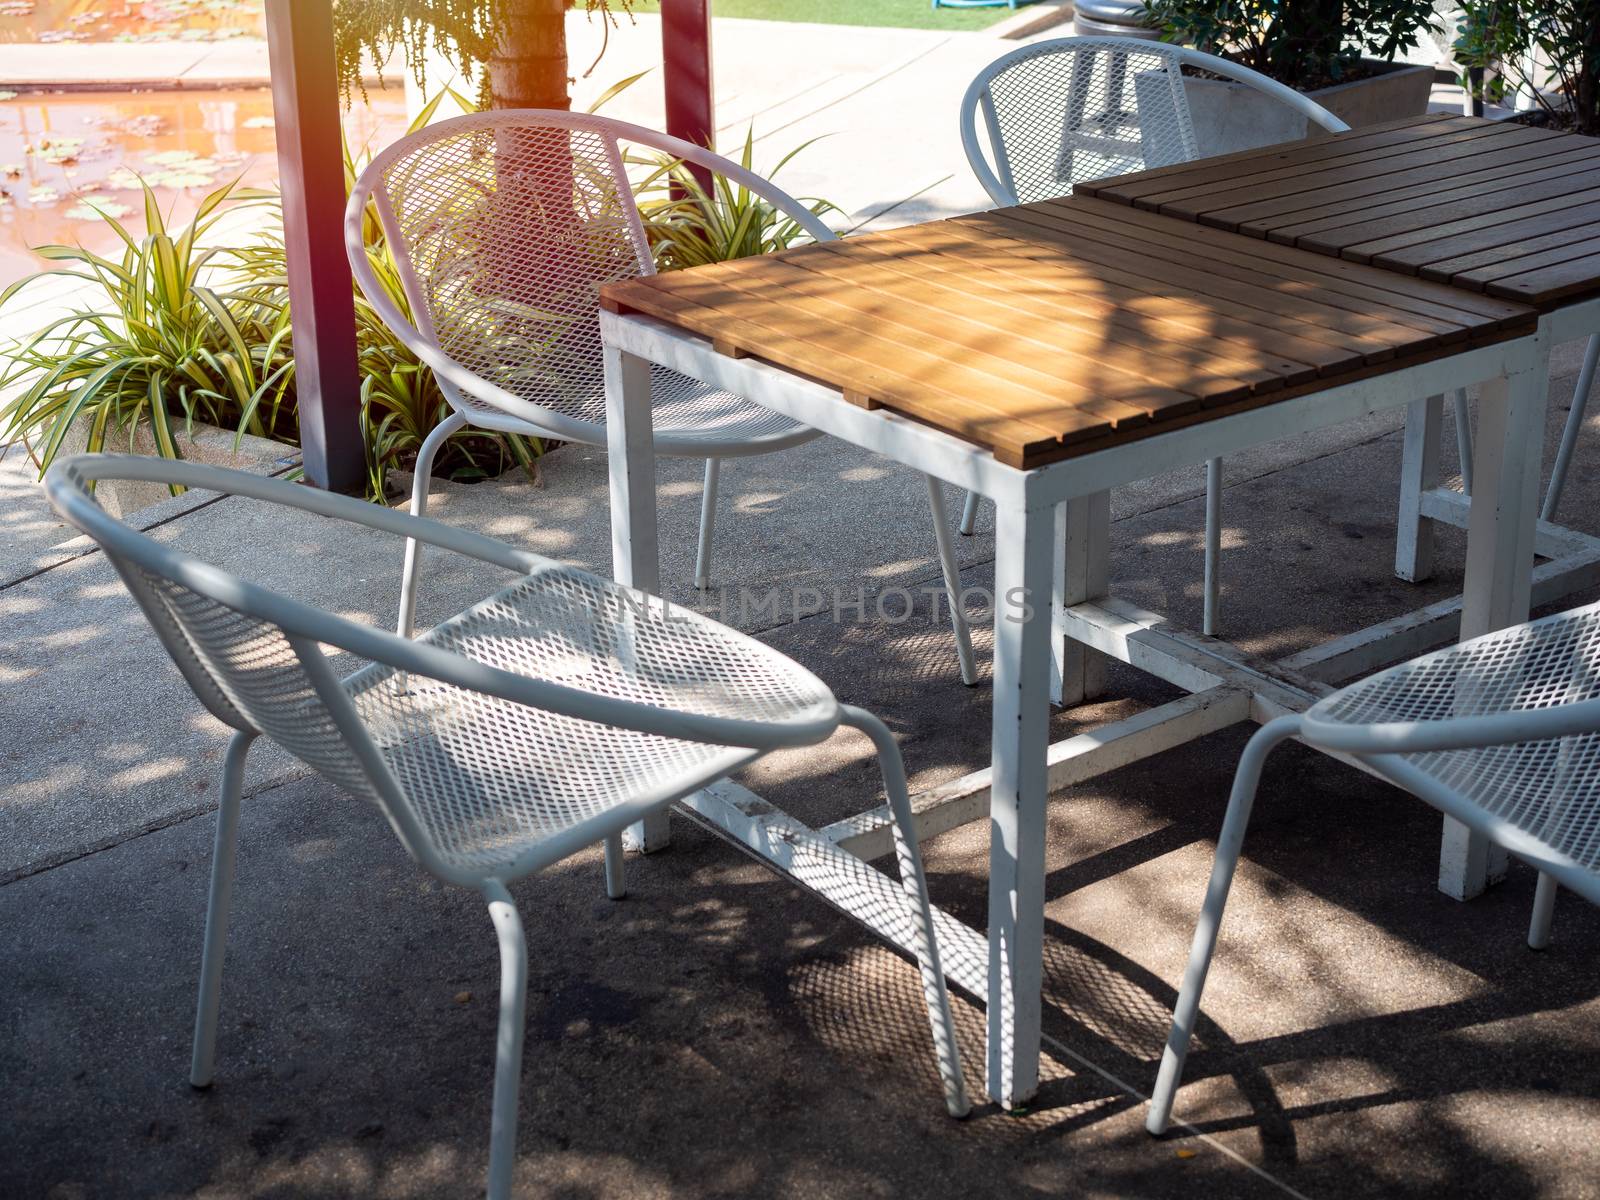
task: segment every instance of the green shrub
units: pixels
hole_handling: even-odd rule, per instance
[[[223,250],[201,244],[227,200],[266,204],[268,197],[230,184],[205,196],[195,217],[179,231],[171,230],[149,186],[143,187],[146,233],[138,239],[114,217],[101,214],[123,244],[119,259],[98,255],[80,247],[44,246],[35,251],[49,260],[73,265],[42,273],[67,276],[93,284],[101,306],[80,309],[47,325],[18,345],[0,378],[0,392],[17,391],[0,411],[4,440],[23,439],[41,471],[51,463],[75,421],[87,424],[89,451],[115,448],[125,434],[130,447],[138,423],[147,422],[162,455],[180,457],[174,423],[199,421],[265,437],[295,442],[298,434],[289,381],[291,365],[286,291],[280,282],[241,278]],[[24,279],[0,293],[1,307],[31,280]]]
[[[634,162],[652,169],[634,186],[657,269],[666,271],[770,253],[810,238],[803,228],[764,199],[721,176],[713,176],[709,191],[683,159],[635,158]],[[753,134],[749,130],[737,162],[746,169],[753,170]],[[801,201],[818,217],[840,210],[830,202],[814,199]],[[807,142],[784,156],[765,177],[771,179],[811,143]]]
[[[1570,123],[1577,132],[1600,137],[1600,0],[1462,0],[1455,59],[1464,68],[1488,69],[1497,73],[1486,89],[1488,99],[1503,99],[1509,87],[1530,91],[1543,109]],[[1543,64],[1530,70],[1530,61]]]
[[[1146,0],[1153,22],[1164,27],[1166,40],[1191,44],[1202,51],[1226,56],[1285,84],[1306,91],[1347,77],[1362,55],[1390,61],[1404,47],[1415,45],[1420,34],[1434,27],[1432,0]]]

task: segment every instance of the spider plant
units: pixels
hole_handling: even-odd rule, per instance
[[[101,214],[123,244],[120,257],[101,256],[80,246],[50,245],[35,250],[45,259],[70,265],[41,273],[74,278],[94,286],[96,305],[79,308],[21,341],[0,373],[0,394],[15,393],[0,409],[0,440],[22,439],[41,472],[47,468],[76,424],[87,425],[87,450],[99,451],[125,434],[130,448],[138,425],[148,424],[160,455],[181,458],[175,423],[201,421],[267,437],[295,440],[295,407],[284,401],[290,364],[287,298],[283,288],[252,283],[241,290],[222,290],[230,280],[217,248],[200,245],[226,201],[261,202],[265,194],[240,189],[236,181],[207,194],[189,224],[173,230],[149,187],[143,185],[145,233],[137,238],[116,218]],[[35,275],[0,292],[0,309],[11,300]]]
[[[802,226],[760,196],[720,175],[713,177],[708,188],[683,160],[639,160],[654,168],[634,186],[658,270],[673,270],[774,252],[809,238]],[[803,198],[801,202],[819,218],[831,212],[843,212],[835,204],[815,198]],[[753,170],[753,129],[749,129],[737,162],[747,170]],[[770,179],[813,142],[807,141],[784,156],[764,177]]]

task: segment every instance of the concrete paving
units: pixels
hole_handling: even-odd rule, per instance
[[[1185,1195],[1595,1195],[1600,1172],[1598,912],[1563,896],[1553,950],[1534,956],[1520,942],[1534,879],[1525,869],[1470,906],[1447,901],[1432,886],[1439,819],[1416,801],[1307,751],[1285,750],[1269,771],[1180,1111],[1201,1133],[1157,1142],[1142,1134],[1136,1094],[1148,1089],[1242,731],[1232,730],[1056,798],[1047,850],[1047,1086],[1026,1118],[984,1110],[960,1126],[941,1117],[912,969],[857,928],[684,821],[669,853],[630,860],[630,899],[606,902],[594,853],[516,887],[535,949],[517,1194],[523,1196]],[[379,819],[283,759],[263,754],[250,775],[216,1089],[199,1096],[183,1082],[221,734],[188,697],[96,553],[77,553],[0,587],[5,676],[0,909],[0,1075],[25,1102],[8,1108],[0,1196],[471,1196],[482,1186],[497,971],[490,928],[475,897],[436,886],[406,859]],[[1412,588],[1389,574],[1398,437],[1378,426],[1308,454],[1237,460],[1227,501],[1227,633],[1248,648],[1284,654],[1458,588],[1463,539],[1444,534],[1437,580]],[[884,587],[932,582],[931,546],[914,477],[825,442],[733,468],[718,577],[755,586]],[[961,689],[943,627],[767,618],[727,613],[823,675],[843,697],[881,712],[897,732],[918,788],[987,761],[988,688]],[[393,605],[396,548],[314,519],[284,522],[228,500],[178,513],[151,532],[354,617],[386,623]],[[604,569],[603,460],[568,448],[545,459],[540,481],[443,488],[438,516]],[[1118,590],[1185,623],[1198,620],[1201,501],[1181,477],[1117,495],[1113,562]],[[820,748],[774,755],[746,774],[746,784],[813,824],[871,805],[878,787],[864,743],[843,734]],[[936,902],[981,925],[987,840],[978,824],[929,843]],[[683,596],[697,496],[692,463],[663,471],[664,573]],[[1053,717],[1062,735],[1170,698],[1167,687],[1118,668],[1106,700]],[[1600,420],[1583,447],[1565,512],[1576,526],[1600,533]],[[493,583],[479,570],[439,562],[423,611],[440,616]],[[959,1014],[968,1071],[981,1072],[981,1010],[964,1000]],[[985,582],[993,547],[985,530],[961,545],[969,585]]]
[[[853,925],[683,820],[670,853],[629,860],[630,898],[606,902],[594,852],[516,887],[534,949],[517,1195],[530,1196],[1600,1196],[1600,913],[1564,895],[1551,952],[1531,955],[1521,941],[1534,879],[1522,868],[1481,900],[1460,906],[1434,890],[1439,818],[1414,800],[1310,752],[1291,748],[1272,761],[1179,1110],[1200,1133],[1155,1142],[1139,1126],[1243,730],[1230,730],[1056,797],[1047,843],[1047,1086],[1024,1118],[984,1110],[959,1126],[942,1118],[914,970]],[[497,965],[480,901],[434,884],[407,860],[380,820],[270,748],[252,757],[216,1088],[202,1096],[184,1084],[222,730],[199,711],[100,555],[52,518],[15,454],[0,461],[0,1092],[15,1098],[0,1122],[0,1197],[477,1195],[486,1157]],[[757,122],[759,167],[813,135],[836,132],[790,165],[779,180],[884,224],[965,211],[984,202],[964,171],[947,98],[999,48],[991,37],[718,21],[718,100],[726,138]],[[1459,589],[1463,537],[1444,532],[1436,580],[1415,588],[1391,576],[1399,420],[1390,412],[1227,462],[1225,634],[1250,650],[1284,655]],[[854,596],[937,581],[921,484],[910,471],[823,441],[728,468],[715,574],[730,585]],[[947,631],[937,624],[792,620],[729,593],[719,611],[823,675],[844,699],[878,710],[898,733],[917,788],[987,763],[989,687],[960,688]],[[392,620],[399,547],[322,521],[189,495],[140,514],[139,526],[253,578],[373,624]],[[604,456],[569,446],[542,461],[538,479],[438,487],[435,516],[608,572],[609,542]],[[1203,478],[1198,467],[1114,495],[1114,585],[1189,627],[1199,624]],[[873,805],[878,785],[863,741],[843,734],[821,747],[766,758],[742,781],[815,825]],[[936,903],[983,924],[987,835],[975,824],[929,843]],[[664,586],[686,603],[699,492],[697,464],[662,465]],[[1105,700],[1053,716],[1061,737],[1172,698],[1169,688],[1118,667]],[[441,618],[495,585],[487,570],[434,556],[420,615]],[[1574,468],[1563,518],[1600,534],[1600,411]],[[578,100],[654,59],[658,34],[643,17],[578,90]],[[985,584],[994,549],[988,511],[959,547],[967,584]],[[606,111],[659,126],[658,82],[648,77]],[[982,1012],[967,999],[957,1007],[968,1074],[981,1078]],[[1564,420],[1579,347],[1557,350],[1550,429]]]

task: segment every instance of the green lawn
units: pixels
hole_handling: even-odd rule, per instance
[[[831,24],[958,30],[981,30],[1011,14],[1011,10],[1004,5],[982,8],[932,8],[930,0],[710,0],[714,16]],[[633,0],[632,7],[637,13],[659,12],[659,0]]]

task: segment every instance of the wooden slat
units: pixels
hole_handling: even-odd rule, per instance
[[[1404,212],[1422,202],[1444,202],[1476,195],[1486,207],[1503,202],[1516,203],[1518,189],[1528,184],[1594,170],[1600,167],[1600,141],[1592,147],[1539,158],[1524,174],[1498,169],[1472,173],[1450,180],[1450,186],[1440,190],[1440,180],[1376,195],[1363,185],[1360,195],[1348,200],[1324,203],[1325,193],[1313,193],[1304,199],[1317,202],[1315,206],[1273,217],[1246,218],[1245,233],[1264,233],[1269,240],[1294,245],[1304,236],[1345,227],[1370,219]],[[1238,210],[1227,210],[1237,217]]]
[[[1181,385],[1197,376],[1191,369],[1181,381],[1122,375],[1109,387],[1088,385],[1080,377],[1084,351],[1097,351],[1103,366],[1105,357],[1104,339],[1074,338],[1064,329],[1061,346],[1050,348],[1020,340],[972,320],[953,320],[916,299],[872,294],[852,280],[832,278],[826,271],[809,270],[799,262],[747,260],[747,273],[734,268],[723,274],[725,282],[746,292],[758,303],[765,302],[767,287],[782,286],[787,298],[804,300],[806,310],[848,328],[859,325],[908,348],[939,357],[956,347],[961,365],[1100,416],[1114,429],[1147,420],[1166,406],[1199,407],[1198,395]],[[1232,399],[1250,392],[1248,383],[1213,374],[1200,376],[1202,387],[1213,387]],[[804,260],[815,265],[816,255]]]
[[[1572,224],[1567,215],[1574,207],[1600,199],[1600,172],[1590,171],[1578,175],[1558,177],[1518,189],[1516,197],[1492,214],[1484,212],[1487,206],[1484,200],[1472,197],[1439,204],[1419,204],[1404,212],[1300,238],[1300,247],[1330,253],[1350,252],[1348,258],[1366,254],[1369,259],[1381,257],[1389,249],[1510,222],[1521,215],[1532,216],[1548,212],[1555,227]]]
[[[1340,253],[1349,260],[1375,263],[1387,268],[1417,271],[1435,261],[1493,246],[1511,246],[1523,240],[1600,220],[1600,186],[1589,191],[1431,227],[1424,227],[1375,241],[1346,245]]]
[[[1117,204],[1240,234],[1469,290],[1483,296],[1548,308],[1600,291],[1600,272],[1583,277],[1600,252],[1600,146],[1595,140],[1544,129],[1465,117],[1394,124],[1375,134],[1368,130],[1155,170],[1078,189]]]
[[[1092,220],[1119,229],[1141,228],[1158,243],[1180,253],[1203,253],[1207,247],[1222,245],[1246,250],[1263,270],[1281,269],[1298,277],[1331,278],[1326,286],[1345,289],[1350,295],[1371,300],[1394,312],[1394,321],[1441,334],[1460,327],[1527,325],[1527,308],[1521,304],[1465,293],[1457,289],[1399,273],[1376,270],[1329,257],[1309,259],[1304,252],[1252,239],[1244,247],[1238,235],[1153,214],[1114,207],[1096,199],[1073,197],[1066,200],[1044,202],[1040,207],[1069,206],[1080,220]]]
[[[1127,195],[1135,206],[1159,211],[1163,205],[1200,194],[1204,190],[1232,190],[1251,184],[1342,165],[1353,170],[1387,164],[1421,165],[1420,156],[1448,154],[1458,146],[1463,153],[1472,151],[1481,139],[1505,136],[1506,129],[1488,122],[1474,123],[1468,117],[1421,126],[1411,126],[1370,140],[1357,135],[1338,135],[1307,147],[1278,153],[1264,148],[1253,163],[1243,161],[1223,167],[1208,167],[1201,159],[1193,169],[1164,182],[1156,178],[1127,188],[1116,188],[1100,192],[1101,199]]]
[[[1569,259],[1558,264],[1495,280],[1487,288],[1500,295],[1536,298],[1542,303],[1560,302],[1593,292],[1595,288],[1595,280],[1600,277],[1600,250],[1583,258]]]
[[[1080,255],[1105,255],[1132,271],[1144,270],[1157,280],[1184,283],[1224,302],[1251,321],[1295,321],[1343,335],[1343,343],[1369,361],[1379,361],[1400,346],[1413,346],[1421,339],[1461,340],[1469,330],[1458,321],[1423,331],[1394,319],[1401,314],[1375,303],[1376,289],[1364,296],[1345,295],[1341,280],[1307,278],[1305,271],[1274,274],[1262,269],[1263,263],[1248,256],[1255,244],[1249,239],[1240,239],[1232,246],[1198,248],[1202,243],[1180,237],[1177,247],[1141,240],[1138,229],[1109,229],[1076,219],[1074,208],[1062,205],[989,214],[979,220],[1038,226],[1047,236],[1063,239]],[[1182,265],[1172,263],[1173,251],[1184,254]],[[1183,234],[1192,234],[1191,228],[1179,227]]]
[[[937,242],[922,232],[933,226],[888,231],[884,238],[916,237],[918,248],[935,251],[908,267],[892,247],[862,238],[850,243],[851,256],[861,258],[868,245],[885,272],[897,276],[900,290],[953,296],[958,307],[970,307],[974,299],[1001,321],[1039,327],[1041,318],[1072,325],[1088,320],[1118,343],[1128,339],[1141,357],[1180,355],[1189,362],[1192,354],[1220,350],[1229,355],[1250,355],[1293,378],[1348,360],[1348,351],[1327,343],[1219,314],[1203,299],[1172,287],[1152,288],[1148,280],[1131,275],[1132,286],[1124,284],[1116,271],[1097,272],[1092,291],[1071,285],[1073,277],[1045,267],[1021,289],[1013,272],[1002,285],[983,273],[974,275],[966,258],[981,247],[1026,257],[1026,247],[950,222],[940,222]],[[1238,371],[1230,357],[1227,369]],[[1051,336],[1042,329],[1033,336]]]
[[[1152,340],[1148,320],[1135,320],[1112,304],[1036,287],[1029,291],[1030,308],[1018,311],[1015,282],[992,293],[974,287],[970,272],[957,263],[943,266],[937,253],[923,254],[913,275],[902,274],[851,246],[852,254],[798,255],[786,261],[844,281],[849,303],[875,316],[887,302],[893,310],[903,310],[943,337],[953,328],[988,352],[1007,356],[1068,376],[1083,371],[1083,355],[1091,353],[1101,368],[1132,381],[1142,403],[1148,403],[1150,385],[1209,396],[1237,387],[1249,392],[1273,388],[1316,368],[1304,363],[1279,360],[1268,365],[1238,356],[1238,350],[1222,338],[1205,339],[1180,324],[1170,323],[1163,331],[1167,336]],[[960,271],[960,288],[942,283],[942,272]],[[1039,318],[1045,310],[1052,316],[1047,329]]]
[[[1348,156],[1315,173],[1298,164],[1251,176],[1226,186],[1216,182],[1147,195],[1137,205],[1174,216],[1197,217],[1210,222],[1212,211],[1254,201],[1298,193],[1318,187],[1366,181],[1377,190],[1384,190],[1395,173],[1435,166],[1469,171],[1477,160],[1496,150],[1526,143],[1529,133],[1545,139],[1560,136],[1554,133],[1503,126],[1458,131],[1454,136],[1434,138],[1388,154]]]
[[[1534,311],[1497,299],[1085,197],[960,218],[605,286],[601,302],[614,311],[644,313],[709,339],[720,353],[759,358],[837,388],[851,403],[882,406],[989,447],[1002,462],[1028,467],[1277,400],[1448,352],[1448,344],[1497,338],[1534,323]],[[1524,265],[1535,270],[1562,267],[1540,246]]]
[[[1270,147],[1253,149],[1076,184],[1073,192],[1128,205],[1147,191],[1160,190],[1176,181],[1201,182],[1207,179],[1237,179],[1253,170],[1267,170],[1264,161],[1278,166],[1285,162],[1313,163],[1365,151],[1373,151],[1434,136],[1434,126],[1451,130],[1465,127],[1465,119],[1442,114],[1430,114],[1364,127],[1348,135],[1309,138]]]
[[[1600,237],[1600,221],[1536,237],[1431,264],[1422,273],[1451,281],[1452,286],[1479,288],[1497,280],[1543,266],[1589,256]]]
[[[876,403],[909,413],[927,397],[940,400],[946,394],[927,380],[912,379],[872,362],[844,355],[771,326],[754,325],[716,309],[689,302],[660,288],[661,275],[604,285],[600,303],[612,312],[632,312],[652,316],[704,337],[736,339],[745,347],[760,345],[762,351],[746,353]],[[1091,438],[1109,432],[1104,421],[1086,412],[1075,420],[1063,418],[1058,429],[1047,431],[999,410],[954,420],[940,428],[993,448],[1016,462],[1050,454],[1063,440]]]
[[[835,367],[841,384],[892,405],[920,418],[977,428],[996,410],[1047,438],[1075,437],[1116,428],[1113,420],[1090,406],[1098,397],[1077,383],[1062,381],[1061,399],[967,365],[923,338],[904,338],[856,321],[839,321],[837,315],[788,295],[781,309],[772,304],[773,294],[783,294],[781,283],[764,289],[747,281],[730,281],[726,271],[680,271],[657,276],[653,282],[664,293],[756,327],[772,328],[775,318],[780,319],[779,333],[824,347],[842,359],[886,370],[900,383],[895,392],[879,395],[875,384],[848,365]],[[729,340],[752,355],[765,358],[766,338],[728,333]],[[987,397],[988,403],[975,402],[971,397]]]
[[[1600,159],[1600,143],[1551,154],[1546,145],[1517,141],[1511,146],[1475,157],[1470,164],[1435,163],[1386,175],[1379,190],[1370,179],[1338,180],[1313,186],[1309,177],[1303,186],[1278,195],[1207,212],[1208,223],[1281,241],[1293,239],[1280,236],[1288,227],[1311,226],[1299,232],[1309,232],[1402,211],[1401,205],[1418,201],[1437,203],[1476,195],[1491,204],[1487,197],[1540,180],[1583,172]]]

